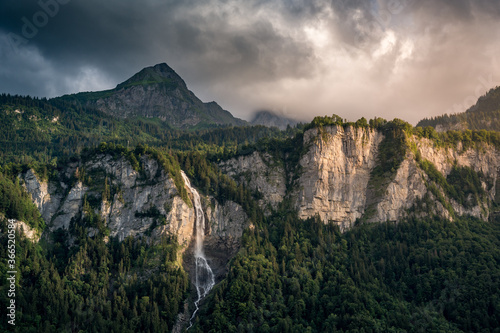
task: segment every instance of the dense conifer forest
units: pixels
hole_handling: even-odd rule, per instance
[[[397,224],[389,223],[362,225],[342,235],[336,227],[313,220],[299,221],[292,213],[272,216],[269,224],[259,231],[246,233],[244,248],[233,261],[228,277],[217,286],[200,315],[196,328],[200,332],[384,332],[496,332],[500,323],[500,303],[498,287],[500,280],[500,223],[466,219],[451,223],[438,220],[412,220]]]

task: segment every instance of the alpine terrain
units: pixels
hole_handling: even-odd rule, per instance
[[[1,142],[0,169],[0,304],[4,310],[12,303],[7,291],[15,286],[15,327],[7,322],[13,319],[5,315],[0,324],[2,331],[35,332],[287,332],[498,332],[500,317],[500,132],[491,130],[495,119],[476,121],[476,117],[488,117],[500,109],[495,97],[499,88],[480,98],[475,108],[449,122],[439,118],[420,122],[437,127],[414,127],[401,119],[364,118],[349,123],[336,115],[317,117],[305,126],[288,123],[284,130],[249,124],[234,117],[214,102],[204,103],[188,90],[185,83],[166,63],[144,69],[112,90],[68,95],[50,100],[8,95],[0,95]],[[15,230],[15,262],[9,263],[9,229]],[[437,126],[454,127],[454,131],[438,132]],[[18,272],[13,285],[8,278],[12,271]],[[283,122],[271,123],[282,128]]]

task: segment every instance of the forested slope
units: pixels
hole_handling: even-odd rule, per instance
[[[436,219],[412,220],[397,224],[389,223],[364,225],[341,235],[337,227],[312,220],[305,222],[290,214],[285,216],[274,216],[268,226],[258,231],[247,233],[245,246],[232,263],[228,277],[218,285],[202,310],[196,328],[198,332],[228,332],[249,331],[272,332],[446,332],[497,331],[500,324],[500,296],[498,288],[500,281],[500,222],[491,223],[472,219],[465,219],[452,223]]]
[[[440,131],[455,130],[487,130],[500,131],[500,87],[497,87],[487,92],[486,94],[478,99],[477,103],[464,112],[455,114],[447,114],[431,118],[425,118],[416,125],[422,127],[431,126]]]
[[[1,94],[0,99],[0,158],[1,164],[12,162],[28,164],[32,162],[50,163],[55,165],[58,158],[68,157],[87,148],[97,147],[101,142],[119,144],[133,148],[138,144],[154,146],[177,150],[191,150],[214,153],[229,153],[246,143],[251,143],[265,137],[282,137],[294,133],[293,128],[287,133],[261,126],[245,127],[217,126],[196,130],[184,131],[173,129],[165,122],[157,118],[134,117],[125,119],[117,118],[92,108],[86,107],[60,99],[50,100]]]

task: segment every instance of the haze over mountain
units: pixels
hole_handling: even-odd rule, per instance
[[[210,125],[246,125],[246,121],[233,117],[231,113],[223,109],[215,102],[203,103],[187,86],[183,79],[171,68],[165,62],[154,66],[145,68],[111,90],[95,92],[86,92],[64,96],[60,99],[81,103],[86,107],[94,108],[111,115],[124,118],[142,117],[151,118],[158,118],[177,128],[200,127]]]
[[[490,90],[484,95],[480,97],[474,105],[464,112],[450,115],[447,114],[431,118],[425,118],[418,123],[417,126],[425,127],[430,126],[434,127],[437,131],[458,130],[483,130],[481,129],[488,130],[500,131],[500,87],[497,87]]]
[[[282,130],[286,129],[288,125],[293,126],[299,123],[297,120],[276,114],[275,112],[266,110],[258,111],[254,114],[252,121],[251,119],[251,124],[256,125],[261,125],[269,127],[276,127]]]

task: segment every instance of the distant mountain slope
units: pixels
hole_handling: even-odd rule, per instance
[[[204,127],[214,125],[244,125],[248,123],[240,119],[233,117],[231,113],[222,109],[216,102],[204,103],[192,92],[188,89],[183,79],[171,68],[167,64],[163,63],[154,66],[145,68],[124,82],[117,85],[115,89],[97,92],[87,92],[64,96],[59,98],[71,101],[77,101],[88,107],[94,108],[111,115],[124,118],[140,117],[157,118],[165,121],[174,127],[181,128]]]
[[[140,117],[128,118],[116,117],[98,110],[59,98],[50,100],[19,96],[0,94],[0,164],[15,163],[28,163],[36,161],[45,163],[53,159],[78,153],[84,148],[94,147],[104,142],[128,146],[135,146],[139,144],[151,146],[166,146],[170,149],[179,150],[202,150],[206,152],[233,151],[244,143],[252,143],[264,137],[281,137],[287,134],[276,129],[259,126],[236,126],[214,127],[188,131],[173,128],[160,119]],[[214,108],[215,103],[208,103],[208,109]]]
[[[262,110],[264,111],[259,111],[254,114],[254,117],[250,124],[257,125],[261,125],[269,127],[276,127],[282,130],[286,129],[288,125],[293,126],[299,123],[296,120],[278,115],[272,111]]]
[[[463,130],[467,129],[474,130],[482,130],[480,129],[500,131],[500,87],[493,88],[485,95],[479,98],[476,104],[463,113],[451,115],[445,115],[432,118],[425,118],[416,125],[422,127],[433,126],[437,131],[456,130]]]

